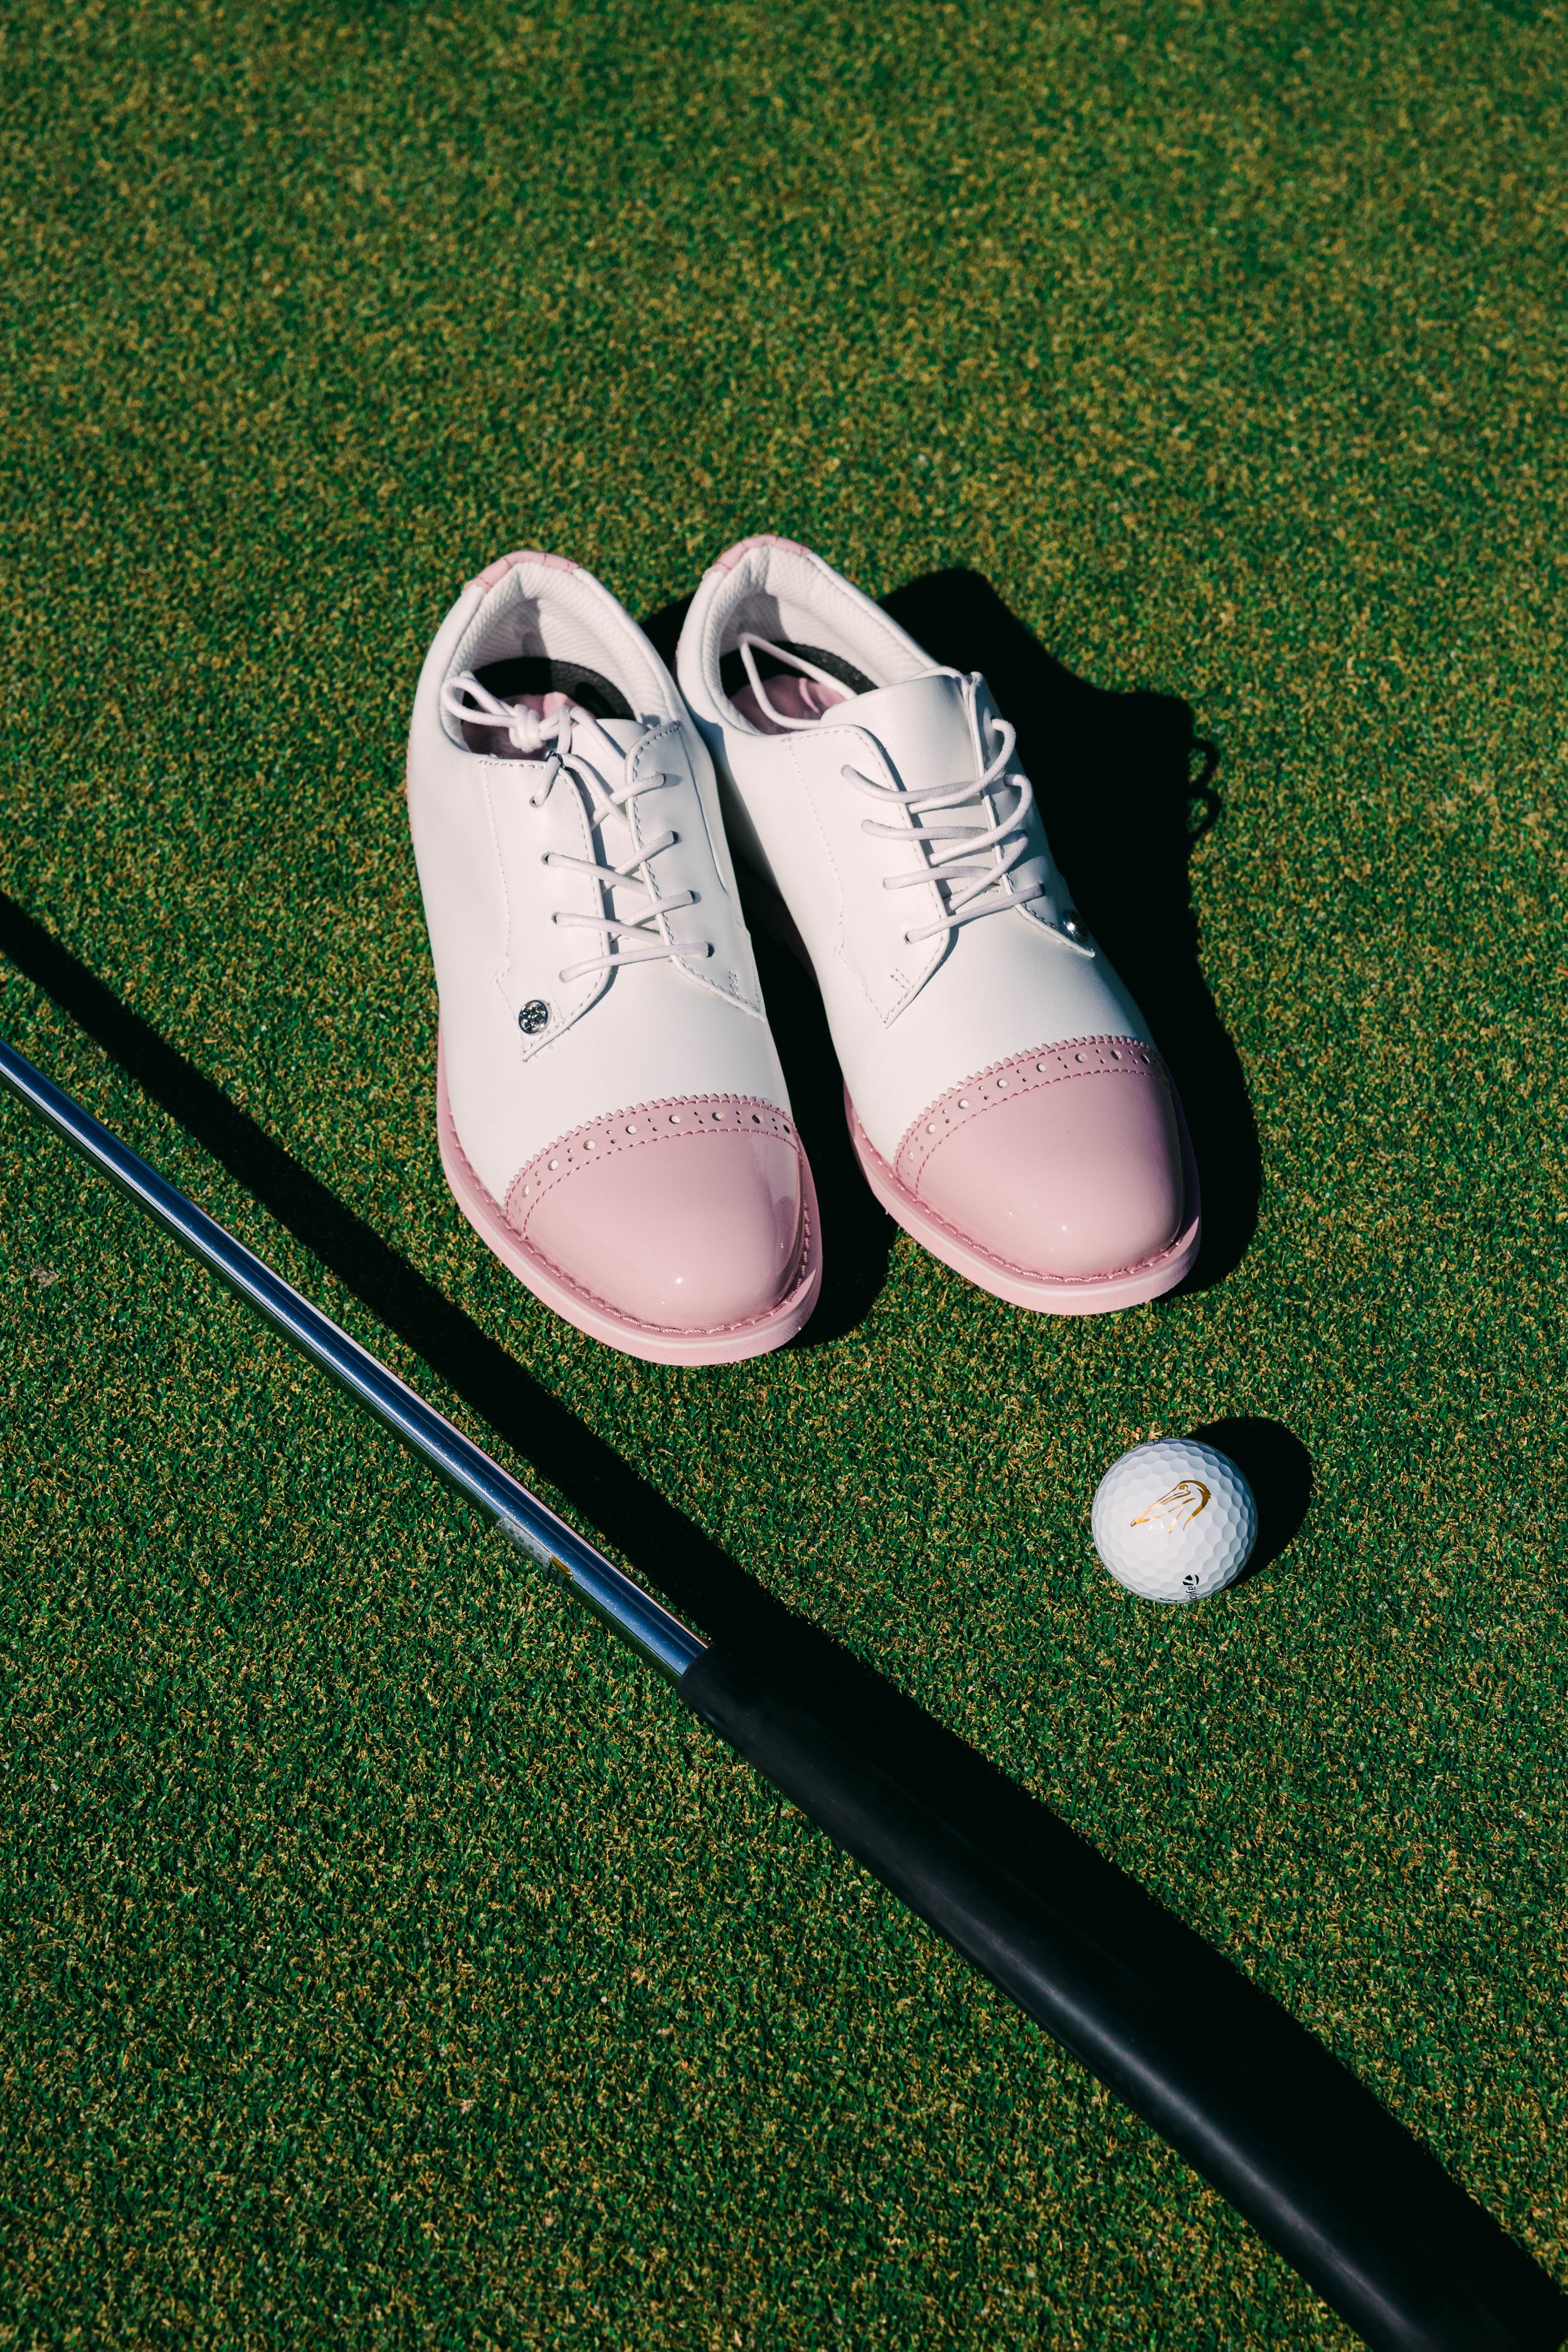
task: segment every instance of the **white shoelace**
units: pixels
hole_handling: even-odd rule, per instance
[[[834,688],[837,698],[846,698],[849,690],[828,672],[798,655],[785,650],[751,633],[742,632],[737,642],[748,681],[760,709],[782,729],[792,730],[817,726],[818,716],[804,718],[787,716],[776,708],[765,692],[754,656],[758,649],[825,686]]]
[[[839,771],[844,779],[872,796],[920,816],[984,798],[993,788],[1012,789],[1019,795],[1010,814],[988,826],[920,826],[911,837],[923,845],[948,840],[958,845],[928,857],[922,871],[884,877],[885,890],[921,887],[933,880],[946,888],[946,912],[932,922],[903,935],[910,945],[945,933],[992,914],[1028,904],[1047,895],[1047,885],[1039,879],[1017,887],[1011,871],[1030,849],[1025,824],[1035,799],[1027,778],[1009,769],[1017,737],[1011,724],[998,718],[985,721],[1000,741],[1000,749],[977,780],[954,785],[942,784],[909,790],[885,785],[847,763]],[[738,644],[748,679],[761,705],[781,727],[795,729],[819,726],[819,720],[787,718],[763,694],[754,656],[757,649],[827,685],[838,684],[826,672],[793,653],[750,634],[742,634]],[[912,835],[904,826],[864,819],[861,829],[865,834],[908,843]]]
[[[997,789],[1016,791],[1018,797],[1011,812],[989,826],[921,826],[912,836],[921,844],[951,840],[956,846],[928,856],[923,871],[884,877],[884,890],[920,887],[933,880],[946,888],[946,912],[931,923],[904,933],[910,945],[998,912],[1028,904],[1047,895],[1046,883],[1038,878],[1018,886],[1011,871],[1030,851],[1025,824],[1035,796],[1026,777],[1008,771],[1016,740],[1014,727],[999,718],[986,721],[1001,743],[995,755],[975,782],[905,790],[882,784],[847,764],[840,773],[863,792],[923,817],[926,812],[958,807]],[[868,835],[907,842],[911,837],[906,827],[866,820],[860,828]],[[983,861],[977,872],[972,864],[976,857]]]
[[[524,759],[544,759],[543,774],[530,797],[531,805],[542,808],[560,774],[567,773],[584,794],[591,829],[602,835],[606,819],[614,815],[629,828],[628,811],[638,795],[668,781],[661,772],[627,782],[631,760],[591,713],[570,702],[548,716],[501,702],[469,671],[446,681],[441,693],[441,708],[458,723],[503,729]],[[713,952],[710,941],[668,942],[658,934],[658,917],[697,903],[697,893],[690,889],[658,899],[647,870],[653,859],[678,842],[678,834],[667,830],[618,865],[551,851],[542,861],[590,875],[604,891],[640,888],[651,900],[646,910],[629,919],[557,911],[551,918],[555,926],[594,929],[604,935],[604,953],[571,963],[557,975],[563,983],[586,972],[662,960],[704,960]],[[620,789],[609,787],[582,754],[569,748],[577,728],[591,730],[621,772]]]

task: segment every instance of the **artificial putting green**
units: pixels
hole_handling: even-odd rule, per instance
[[[0,1028],[508,1460],[636,1558],[637,1478],[667,1592],[680,1581],[670,1506],[704,1536],[709,1617],[765,1589],[880,1670],[1138,1877],[1338,2051],[1553,2274],[1568,2283],[1564,2016],[1563,902],[1568,18],[1537,5],[16,5],[4,37],[3,823],[6,936],[75,958],[76,1008],[0,961]],[[0,1102],[5,1942],[0,1992],[0,2347],[1342,2347],[1350,2336],[1181,2162],[675,1708],[652,1681],[9,1102]],[[1036,1320],[977,1293],[883,1224],[854,1186],[798,979],[766,968],[825,1195],[828,1307],[804,1345],[725,1371],[640,1367],[552,1320],[484,1254],[446,1193],[433,1145],[434,996],[401,798],[402,737],[422,649],[464,577],[514,545],[571,551],[645,616],[668,610],[731,539],[770,527],[800,537],[1009,680],[1054,828],[1188,1087],[1214,1214],[1202,1287],[1118,1318]],[[1311,1507],[1282,1558],[1208,1607],[1169,1614],[1129,1601],[1092,1564],[1086,1507],[1099,1471],[1135,1437],[1240,1414],[1273,1423],[1311,1457]],[[339,1204],[466,1317],[434,1370],[149,1096],[78,1016],[118,1001]],[[596,1517],[595,1437],[634,1473]]]

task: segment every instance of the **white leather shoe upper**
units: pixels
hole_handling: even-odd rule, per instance
[[[528,1160],[567,1131],[621,1107],[688,1095],[729,1093],[789,1108],[723,836],[710,762],[654,648],[608,591],[580,567],[528,555],[504,560],[468,585],[429,649],[416,692],[407,766],[410,820],[441,1003],[447,1086],[455,1123],[473,1169],[499,1202]],[[641,869],[644,878],[612,891],[585,868],[597,864],[590,789],[568,770],[541,793],[546,750],[524,759],[497,732],[495,751],[471,750],[441,699],[448,681],[521,656],[597,675],[634,714],[604,726],[626,758],[626,782],[664,778],[604,824],[605,856],[618,866],[664,832],[676,837]],[[606,955],[605,920],[651,916],[647,944],[690,950],[649,961]],[[577,726],[569,748],[586,772],[617,793],[623,782],[597,730]]]
[[[805,1318],[821,1276],[814,1204],[736,892],[709,755],[654,647],[601,583],[563,558],[531,553],[503,558],[467,586],[432,645],[417,688],[408,757],[409,814],[440,999],[442,1160],[460,1204],[494,1251],[557,1310],[614,1344],[667,1361],[727,1361],[781,1343]]]
[[[1140,1013],[1094,943],[1062,929],[1071,906],[1017,765],[997,756],[1010,740],[983,678],[940,668],[884,612],[812,552],[789,541],[748,541],[704,574],[679,643],[678,676],[727,787],[727,814],[737,849],[784,900],[811,957],[854,1108],[874,1147],[891,1162],[915,1118],[954,1083],[1040,1045],[1103,1034],[1148,1042]],[[749,684],[725,688],[744,635],[796,648],[826,672],[834,664],[847,681],[819,717],[769,732],[747,713],[760,705]],[[762,688],[781,717],[794,701],[782,665]],[[954,834],[961,828],[989,845],[971,850]]]

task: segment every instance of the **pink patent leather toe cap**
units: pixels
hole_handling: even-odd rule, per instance
[[[922,1204],[955,1232],[1008,1266],[1053,1279],[1108,1276],[1139,1265],[1169,1247],[1181,1229],[1187,1208],[1179,1118],[1170,1080],[1153,1050],[1129,1037],[1079,1040],[1019,1056],[950,1090],[914,1122],[899,1150],[899,1174]]]
[[[805,1216],[804,1159],[790,1119],[769,1104],[729,1098],[696,1097],[639,1107],[583,1128],[536,1157],[513,1183],[506,1206],[507,1219],[527,1244],[585,1297],[628,1322],[692,1335],[728,1329],[770,1314],[785,1296],[801,1270]]]

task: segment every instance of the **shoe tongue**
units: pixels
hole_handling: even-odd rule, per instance
[[[604,759],[604,748],[601,734],[608,736],[621,752],[631,752],[648,730],[646,722],[637,719],[604,719],[595,720],[591,726],[576,725],[574,729],[574,749],[597,766]]]
[[[975,779],[979,775],[963,679],[952,674],[942,672],[850,698],[826,712],[817,723],[819,728],[855,727],[868,731],[883,750],[900,782],[909,789],[937,782],[956,783]]]

